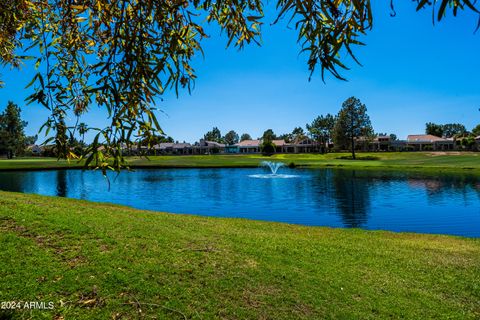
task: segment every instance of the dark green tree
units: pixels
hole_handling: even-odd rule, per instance
[[[391,141],[397,141],[398,140],[397,135],[392,133],[392,134],[389,135]]]
[[[426,134],[429,134],[440,137],[451,138],[457,136],[462,136],[468,133],[464,125],[457,123],[453,123],[445,124],[441,125],[430,122],[426,124]]]
[[[27,124],[27,122],[21,120],[21,110],[16,104],[11,101],[9,101],[6,108],[2,114],[0,114],[0,153],[6,154],[8,159],[12,159],[13,157],[23,153],[26,145],[24,130]]]
[[[479,124],[472,129],[472,134],[475,136],[480,136],[480,124]]]
[[[260,146],[262,153],[266,155],[270,155],[274,153],[276,148],[275,147],[273,140],[277,140],[277,137],[273,131],[272,129],[268,129],[263,133],[262,138],[262,142]]]
[[[290,133],[285,133],[280,135],[279,134],[278,139],[279,139],[283,140],[288,143],[292,142],[293,138],[292,140],[292,134]]]
[[[223,139],[227,145],[233,145],[239,142],[239,137],[237,133],[233,130],[232,130],[225,134],[225,135]]]
[[[260,146],[260,147],[262,154],[267,155],[271,155],[275,153],[276,149],[275,144],[271,141],[265,140],[264,142],[263,140]]]
[[[324,115],[319,116],[313,120],[311,124],[306,125],[307,130],[311,138],[321,145],[321,151],[323,152],[328,150],[328,146],[332,140],[335,123],[336,120],[334,116],[330,114]]]
[[[467,137],[462,137],[458,140],[460,140],[460,144],[464,149],[468,150],[472,150],[474,145],[475,145],[475,138],[472,136],[465,136]]]
[[[430,122],[429,121],[426,125],[425,133],[428,134],[433,135],[438,137],[442,137],[443,135],[443,126],[441,125]]]
[[[262,138],[263,141],[267,141],[272,142],[272,141],[277,139],[277,137],[273,131],[272,129],[268,129],[263,133]]]
[[[34,136],[26,136],[25,139],[25,145],[27,146],[35,144],[36,140],[37,142],[38,136],[36,135]]]
[[[445,124],[442,126],[443,132],[443,137],[450,138],[457,136],[462,136],[468,133],[464,125],[457,123],[451,123],[449,124]]]
[[[211,131],[207,132],[204,136],[204,140],[208,141],[212,141],[220,143],[224,142],[223,141],[222,136],[220,130],[216,127],[214,127]]]
[[[83,122],[78,125],[78,132],[81,137],[81,141],[84,142],[85,135],[88,131],[88,126],[84,123]]]
[[[361,137],[371,137],[373,134],[373,130],[367,111],[365,104],[362,104],[360,100],[354,97],[349,97],[342,105],[342,107],[337,116],[337,119],[334,130],[334,137],[335,145],[345,148],[350,147],[353,159],[355,159],[355,140]]]
[[[295,142],[299,142],[307,137],[306,136],[304,129],[301,127],[296,127],[292,130],[291,137],[291,141]]]
[[[158,135],[160,136],[155,136],[150,139],[150,141],[143,141],[139,144],[143,146],[148,146],[148,145],[152,146],[157,145],[161,143],[173,143],[174,141],[174,139],[172,137],[163,135]]]
[[[252,137],[247,133],[245,133],[241,135],[240,140],[240,141],[251,140],[252,140]]]

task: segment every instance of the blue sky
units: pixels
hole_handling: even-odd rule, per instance
[[[397,16],[390,17],[389,1],[374,1],[374,29],[362,39],[368,45],[356,48],[356,53],[363,66],[347,60],[351,70],[342,72],[349,82],[339,81],[328,75],[324,84],[317,72],[309,83],[306,56],[298,55],[299,47],[296,41],[296,32],[281,25],[269,26],[274,19],[273,11],[269,9],[266,14],[261,47],[252,45],[239,52],[233,48],[225,49],[226,39],[214,28],[210,28],[211,37],[203,43],[205,57],[196,57],[194,64],[198,77],[194,90],[190,95],[184,90],[178,98],[172,93],[165,94],[163,102],[159,100],[157,107],[163,111],[158,113],[159,120],[167,134],[180,141],[195,142],[214,126],[218,126],[223,134],[232,129],[240,134],[246,132],[256,138],[269,128],[278,134],[289,132],[296,126],[304,126],[318,115],[329,113],[336,114],[344,100],[354,95],[366,104],[375,132],[395,133],[400,138],[404,138],[409,134],[424,133],[425,122],[447,123],[456,122],[463,123],[469,130],[480,122],[480,31],[474,34],[477,16],[463,12],[456,18],[449,17],[445,20],[432,26],[431,11],[415,12],[415,4],[410,1],[396,1]],[[0,109],[4,108],[8,100],[12,100],[22,106],[23,116],[29,123],[26,132],[30,135],[35,134],[48,115],[47,111],[40,106],[33,105],[25,106],[23,100],[29,94],[24,88],[35,72],[25,68],[20,71],[1,70],[2,78],[6,83],[6,88],[0,90]],[[93,126],[102,126],[106,124],[105,113],[93,107],[90,113],[81,120]]]

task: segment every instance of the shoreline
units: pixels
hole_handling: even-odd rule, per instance
[[[420,172],[430,173],[434,172],[443,173],[449,173],[468,174],[480,176],[480,157],[478,167],[470,166],[448,166],[421,164],[410,165],[392,164],[387,163],[383,164],[373,163],[377,160],[339,160],[333,161],[323,160],[318,163],[296,163],[292,161],[295,164],[289,168],[293,169],[337,169],[367,171],[373,170],[384,171],[397,171]],[[260,162],[266,159],[258,159],[258,163],[244,163],[240,164],[236,163],[229,164],[221,163],[217,164],[208,162],[192,164],[163,164],[156,160],[147,160],[146,158],[139,160],[143,163],[137,164],[133,160],[128,168],[133,170],[138,169],[155,169],[159,170],[164,169],[228,169],[257,168],[261,167]],[[67,170],[84,170],[86,171],[95,170],[95,167],[85,167],[81,164],[72,164],[68,165],[62,164],[57,164],[51,161],[43,163],[34,163],[27,165],[21,162],[26,160],[14,160],[21,165],[5,167],[2,162],[10,160],[0,160],[0,172],[19,172],[42,171]],[[289,167],[289,160],[285,161],[278,159],[272,158],[271,161],[283,162]],[[351,163],[351,162],[361,161],[361,163]],[[126,167],[124,171],[129,171]]]

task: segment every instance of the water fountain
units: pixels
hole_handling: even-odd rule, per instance
[[[269,168],[271,172],[270,174],[259,174],[249,175],[249,177],[256,178],[270,179],[271,178],[293,178],[298,177],[297,175],[279,174],[277,174],[278,169],[285,166],[285,164],[281,162],[265,161],[263,161],[259,164],[263,167]]]
[[[271,174],[276,175],[279,168],[285,166],[285,164],[281,162],[261,161],[261,166],[262,166],[270,168],[271,172]]]

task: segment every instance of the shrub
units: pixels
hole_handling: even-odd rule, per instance
[[[265,155],[270,156],[275,153],[275,146],[272,142],[264,141],[266,142],[262,143],[261,148],[262,154]]]

